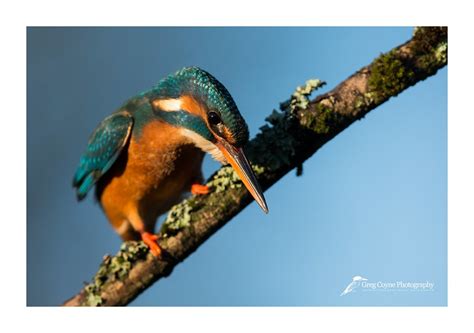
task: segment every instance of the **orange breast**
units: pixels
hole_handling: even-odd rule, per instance
[[[165,212],[174,204],[180,200],[183,192],[188,191],[192,183],[201,178],[201,166],[204,153],[196,147],[184,137],[179,134],[178,129],[166,123],[159,121],[152,121],[143,128],[140,136],[136,139],[133,135],[126,151],[98,185],[98,196],[102,206],[111,223],[117,228],[131,213],[138,213],[148,229],[153,229],[157,217]]]

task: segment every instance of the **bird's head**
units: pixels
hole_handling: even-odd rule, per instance
[[[363,281],[367,281],[367,279],[361,276],[354,276],[353,279],[354,282]]]
[[[250,138],[247,125],[228,90],[215,78],[207,72],[197,67],[186,67],[160,81],[156,87],[151,91],[150,101],[154,112],[157,116],[180,129],[182,135],[190,139],[196,146],[209,153],[217,160],[224,164],[229,163],[236,172],[246,187],[263,210],[268,212],[265,198],[251,167],[244,153],[243,148]]]

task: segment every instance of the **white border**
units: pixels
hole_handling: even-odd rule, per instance
[[[461,326],[463,331],[472,331],[472,322],[466,311],[472,312],[472,245],[474,217],[471,207],[473,203],[473,136],[472,77],[472,28],[469,24],[472,11],[465,5],[438,1],[420,2],[403,0],[391,1],[302,1],[294,2],[244,1],[232,2],[199,0],[191,1],[97,1],[85,0],[77,2],[43,0],[10,2],[1,9],[2,71],[1,83],[3,120],[1,134],[2,141],[1,176],[7,182],[1,182],[2,231],[1,252],[2,326],[18,331],[46,329],[50,332],[71,331],[136,331],[144,328],[160,331],[223,331],[284,331],[291,332],[305,329],[330,331],[353,330],[398,332],[402,330],[424,332],[450,331]],[[449,154],[448,178],[449,182],[449,308],[151,308],[93,309],[26,308],[26,222],[26,97],[26,25],[30,26],[71,25],[151,26],[162,25],[319,25],[449,25]]]

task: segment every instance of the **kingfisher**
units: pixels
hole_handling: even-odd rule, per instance
[[[123,240],[142,240],[149,247],[152,254],[159,257],[162,252],[157,242],[158,236],[154,231],[157,219],[182,199],[187,192],[197,195],[206,195],[211,190],[203,184],[202,165],[204,154],[208,153],[216,160],[224,164],[230,164],[264,212],[269,211],[262,191],[243,149],[249,139],[248,127],[228,90],[211,74],[197,67],[186,67],[160,80],[156,86],[129,99],[113,113],[102,121],[91,135],[73,179],[73,184],[79,201],[85,198],[88,192],[95,186],[96,197],[110,223]]]

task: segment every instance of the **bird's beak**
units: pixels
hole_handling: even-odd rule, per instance
[[[268,208],[262,191],[250,164],[243,151],[241,148],[237,148],[233,146],[227,142],[223,140],[219,140],[217,144],[218,148],[222,151],[226,159],[231,165],[238,175],[248,190],[259,205],[265,213],[268,213]]]

